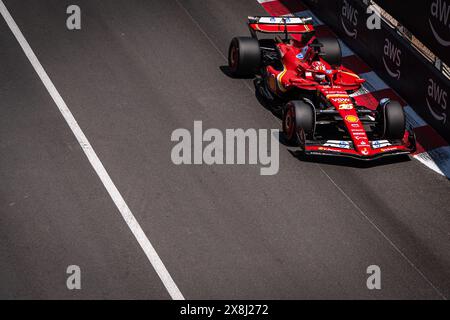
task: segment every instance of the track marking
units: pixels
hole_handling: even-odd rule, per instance
[[[365,220],[385,239],[397,253],[399,253],[410,266],[428,283],[443,300],[447,300],[446,296],[442,293],[440,291],[424,274],[401,250],[373,221],[367,216],[364,212],[347,194],[331,177],[321,166],[317,164],[317,165],[321,171],[329,180],[344,197],[351,203]]]
[[[132,232],[156,272],[173,300],[184,300],[183,296],[164,265],[162,261],[118,190],[86,137],[66,104],[44,69],[17,25],[4,4],[2,0],[0,0],[0,12],[12,32],[41,80],[60,111],[75,136],[88,159],[122,216],[129,228]]]

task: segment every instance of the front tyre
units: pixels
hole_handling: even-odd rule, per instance
[[[312,105],[303,101],[295,100],[287,103],[285,106],[282,119],[282,127],[284,136],[288,143],[294,146],[298,146],[305,143],[306,139],[314,135],[315,125],[315,111]]]
[[[232,39],[229,47],[228,58],[228,62],[230,70],[233,76],[240,77],[253,77],[257,72],[260,67],[261,63],[261,52],[258,40],[250,37],[236,37]]]
[[[389,101],[384,103],[380,103],[377,108],[378,124],[379,130],[382,137],[389,140],[394,140],[403,139],[405,132],[406,124],[404,111],[401,105],[396,101]]]

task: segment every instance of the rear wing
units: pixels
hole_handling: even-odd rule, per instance
[[[313,19],[310,17],[303,18],[299,17],[289,17],[281,16],[277,17],[265,16],[248,16],[248,24],[251,32],[254,33],[258,32],[267,33],[285,33],[294,34],[305,33],[314,31],[313,23]]]

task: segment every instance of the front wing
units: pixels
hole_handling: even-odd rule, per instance
[[[370,150],[366,155],[354,148],[349,147],[353,143],[350,141],[338,141],[344,146],[340,147],[335,143],[330,145],[329,141],[322,141],[306,140],[304,147],[304,153],[308,155],[333,156],[346,157],[362,160],[373,160],[385,157],[402,155],[414,153],[416,150],[416,146],[415,135],[409,131],[404,140],[388,143],[388,145],[380,147],[374,147],[373,141],[371,141],[372,147],[368,148]]]

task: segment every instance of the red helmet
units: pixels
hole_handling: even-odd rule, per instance
[[[316,71],[322,71],[322,72],[326,71],[326,66],[323,62],[319,61],[314,61],[311,65],[312,69]]]
[[[311,65],[312,69],[315,71],[314,74],[314,79],[320,83],[325,80],[326,77],[324,73],[327,69],[324,63],[320,61],[314,61]]]

